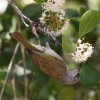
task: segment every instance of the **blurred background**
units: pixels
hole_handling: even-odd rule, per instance
[[[72,86],[65,85],[54,79],[46,75],[35,66],[32,62],[30,57],[27,52],[26,54],[26,58],[27,78],[28,88],[27,86],[28,96],[28,100],[100,100],[100,49],[100,22],[95,29],[89,34],[87,34],[87,38],[86,38],[94,47],[94,52],[91,58],[88,59],[84,64],[81,70],[81,77],[79,83],[76,84]],[[0,91],[4,85],[5,76],[6,76],[8,70],[7,69],[11,59],[16,43],[9,35],[10,32],[14,32],[16,31],[16,27],[18,23],[18,18],[17,18],[15,13],[11,6],[9,6],[7,0],[0,0]],[[3,95],[2,100],[25,100],[25,84],[24,70],[22,60],[22,56],[21,49],[19,48],[15,58],[15,60],[7,82]],[[80,18],[84,12],[90,9],[100,11],[100,0],[66,0],[66,5],[65,3],[64,8],[66,11],[66,16],[69,18],[73,18],[71,21],[71,28],[67,30],[75,37],[78,37],[79,26],[79,22],[77,18]],[[42,2],[45,0],[34,0],[36,1],[30,0],[16,0],[16,4],[23,13],[31,19],[35,21],[38,21],[38,19],[41,15],[42,10],[40,4]],[[21,22],[20,18],[19,21],[21,29],[21,33],[28,39],[33,42],[37,41],[36,40],[36,39],[32,33],[30,28],[25,27],[25,25]],[[44,45],[46,41],[48,41],[52,44],[50,46],[60,55],[62,55],[62,51],[60,46],[56,46],[52,45],[53,42],[51,38],[46,36],[41,33],[39,35],[41,40],[41,44]],[[59,37],[59,40],[61,40],[61,37]]]

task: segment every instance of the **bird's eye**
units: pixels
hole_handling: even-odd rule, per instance
[[[80,73],[77,73],[74,78],[74,80],[75,80],[79,79],[80,75]]]

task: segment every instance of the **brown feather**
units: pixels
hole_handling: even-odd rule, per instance
[[[39,65],[38,66],[42,71],[50,76],[54,77],[55,78],[59,78],[60,79],[64,77],[66,72],[66,67],[63,61],[60,60],[56,58],[52,57],[52,59],[47,59],[47,56],[49,58],[52,56],[48,55],[47,55],[43,53],[38,53],[37,51],[33,51],[31,54],[31,56],[33,63],[37,64],[35,65]]]
[[[44,52],[35,47],[35,45],[33,45],[27,40],[25,40],[27,39],[23,37],[20,33],[17,32],[9,34],[16,40],[21,43],[28,49],[31,51],[29,52],[31,56],[33,63],[35,63],[42,71],[50,76],[54,77],[55,78],[60,78],[58,79],[65,77],[66,73],[65,75],[66,71],[66,67],[63,61],[63,60],[60,59],[53,56],[49,54],[46,54],[44,50]]]

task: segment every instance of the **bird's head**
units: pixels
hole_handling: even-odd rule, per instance
[[[80,72],[78,68],[72,70],[68,70],[66,73],[66,75],[62,80],[62,82],[65,84],[72,85],[78,82],[80,78]]]

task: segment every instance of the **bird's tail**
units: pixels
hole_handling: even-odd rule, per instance
[[[15,33],[10,33],[10,36],[14,39],[22,44],[28,49],[32,50],[41,51],[33,45],[23,36],[19,33],[17,32],[13,32]]]

